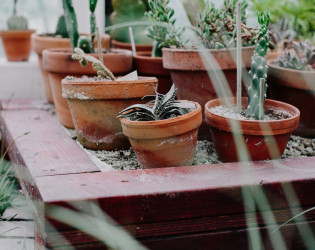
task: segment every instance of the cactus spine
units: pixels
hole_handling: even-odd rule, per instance
[[[25,17],[20,16],[16,15],[16,8],[17,0],[15,0],[14,3],[13,11],[13,15],[7,20],[7,25],[9,30],[27,30],[28,28],[28,23]]]
[[[258,21],[260,25],[260,28],[258,32],[256,41],[254,54],[252,58],[251,65],[251,70],[249,71],[250,81],[250,85],[248,89],[248,101],[247,106],[246,115],[254,117],[257,119],[263,119],[264,112],[260,112],[258,111],[263,110],[267,87],[266,83],[267,73],[267,67],[265,59],[269,43],[268,30],[269,19],[269,14],[260,13],[258,16]]]

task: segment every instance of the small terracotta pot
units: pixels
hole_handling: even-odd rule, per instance
[[[139,162],[143,168],[155,168],[181,166],[191,164],[195,155],[198,129],[202,121],[201,106],[197,103],[195,103],[196,109],[190,113],[177,117],[169,119],[156,121],[132,121],[125,118],[121,118],[122,129],[124,134],[128,137]]]
[[[112,47],[114,48],[123,49],[132,50],[131,43],[120,42],[115,40],[112,40]],[[151,52],[153,47],[152,44],[135,44],[136,50],[137,52],[142,51],[149,51]]]
[[[120,123],[117,117],[120,111],[129,106],[138,103],[144,103],[148,101],[140,99],[146,95],[153,95],[157,83],[157,79],[153,77],[140,77],[137,81],[95,81],[78,79],[68,80],[66,79],[62,80],[62,85],[63,95],[68,101],[78,138],[81,144],[87,148],[97,150],[113,150],[130,148],[130,144],[127,137],[123,135]]]
[[[38,54],[39,64],[44,84],[45,93],[47,101],[51,103],[53,103],[52,91],[51,90],[48,77],[48,72],[44,69],[42,59],[42,54],[43,50],[47,49],[56,48],[71,48],[71,43],[69,38],[64,38],[56,37],[55,38],[53,34],[33,34],[31,38],[32,38],[32,47],[34,51]],[[106,49],[110,47],[110,36],[107,34],[101,34],[101,44],[102,48],[106,48]]]
[[[67,76],[81,76],[85,75],[90,76],[96,76],[96,72],[90,63],[86,68],[81,66],[78,61],[72,59],[72,49],[50,49],[43,51],[43,61],[44,69],[48,71],[49,80],[52,91],[54,103],[56,107],[56,111],[61,124],[69,128],[74,128],[74,126],[67,101],[62,96],[62,91],[61,80]],[[106,67],[108,67],[111,72],[116,75],[121,75],[129,73],[132,69],[132,52],[127,50],[112,49],[109,53],[103,53],[103,60]],[[90,54],[95,57],[98,58],[98,54]]]
[[[237,73],[236,69],[236,65],[234,61],[233,56],[236,58],[236,49],[205,50],[208,54],[210,52],[220,66],[217,68],[210,68],[204,65],[202,60],[197,50],[175,49],[163,48],[163,67],[169,70],[171,74],[172,80],[178,90],[177,95],[178,99],[191,100],[199,103],[204,108],[205,103],[210,100],[220,97],[223,93],[217,93],[211,80],[208,75],[207,68],[212,74],[222,70],[226,78],[233,95],[234,97],[236,94],[236,77]],[[254,47],[247,47],[242,49],[242,57],[244,66],[243,71],[247,71],[250,67],[251,63],[251,58],[254,51]],[[203,116],[203,123],[199,130],[199,138],[204,139],[211,140],[206,123]],[[242,92],[242,96],[247,96],[247,90],[243,84]]]
[[[30,40],[31,35],[36,31],[34,30],[7,30],[5,31],[0,31],[0,35],[2,38],[4,49],[8,61],[28,61],[31,49],[31,38]]]
[[[283,153],[292,133],[298,126],[300,114],[299,110],[293,106],[285,103],[269,99],[266,99],[264,109],[269,109],[288,112],[293,116],[287,119],[267,121],[251,120],[241,120],[228,118],[211,112],[211,108],[221,105],[226,105],[224,99],[215,99],[206,103],[205,110],[206,121],[210,126],[211,135],[219,159],[223,162],[234,162],[239,160],[237,153],[237,150],[241,150],[241,143],[235,141],[234,136],[239,136],[239,133],[233,133],[230,126],[231,122],[238,124],[240,126],[242,135],[244,139],[245,145],[250,159],[254,161],[261,160],[268,160],[274,158],[280,158]],[[242,98],[242,104],[243,108],[246,108],[247,102],[247,98]],[[236,99],[234,98],[229,98],[230,102],[236,104]]]
[[[294,134],[307,137],[315,137],[315,115],[314,111],[315,103],[315,71],[303,71],[284,68],[275,65],[275,60],[271,60],[267,61],[268,69],[268,79],[267,81],[269,86],[271,98],[288,103],[296,107],[300,110],[301,114],[299,126],[295,132],[294,130]]]
[[[158,81],[158,92],[164,94],[166,94],[170,89],[172,85],[172,80],[169,71],[163,68],[163,58],[161,57],[151,57],[151,52],[145,51],[141,52],[138,52],[137,55],[133,56],[135,69],[138,71],[139,75],[148,76],[153,76],[157,77]]]

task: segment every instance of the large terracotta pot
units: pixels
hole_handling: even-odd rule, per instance
[[[236,94],[236,65],[234,61],[233,56],[236,58],[236,49],[204,50],[208,53],[211,53],[219,65],[219,68],[210,68],[204,65],[198,51],[194,50],[163,48],[163,66],[170,71],[173,82],[178,90],[178,99],[191,100],[199,103],[203,108],[207,101],[220,97],[223,93],[217,93],[209,76],[207,70],[208,69],[210,73],[215,73],[222,70],[226,78],[233,95],[234,97]],[[243,71],[247,71],[250,67],[251,63],[251,58],[254,51],[254,47],[242,48],[242,55],[244,68]],[[199,130],[199,138],[204,139],[211,140],[206,123],[203,116],[203,123]],[[247,90],[243,84],[242,92],[242,96],[247,96]]]
[[[131,43],[120,42],[115,40],[112,40],[112,47],[114,48],[123,49],[132,50]],[[153,45],[149,44],[135,44],[136,49],[137,53],[139,51],[152,51]]]
[[[242,151],[242,145],[241,141],[234,141],[240,139],[240,135],[242,135],[245,143],[245,147],[249,155],[249,160],[267,160],[281,157],[292,133],[298,126],[300,114],[299,110],[294,106],[274,100],[266,99],[265,104],[265,110],[268,109],[285,111],[293,116],[289,118],[281,120],[262,121],[256,120],[241,120],[228,118],[212,112],[211,108],[221,105],[226,105],[224,99],[215,99],[206,103],[205,108],[205,113],[206,121],[210,126],[211,136],[219,159],[224,162],[233,162],[241,160],[237,154],[238,150]],[[241,134],[237,132],[232,133],[231,125],[236,123],[241,130]],[[246,108],[247,102],[247,98],[242,98],[242,104],[243,108]],[[230,98],[230,102],[235,103],[236,102],[235,98]],[[243,151],[242,154],[247,153]]]
[[[195,103],[196,109],[190,113],[177,117],[169,119],[154,121],[132,121],[125,118],[121,118],[121,121],[123,132],[128,137],[139,162],[143,168],[155,168],[181,166],[191,164],[195,155],[198,129],[202,121],[201,106],[197,103]]]
[[[139,75],[148,76],[153,76],[157,77],[158,81],[158,92],[164,94],[166,94],[170,89],[172,85],[172,80],[169,71],[163,68],[163,58],[161,57],[151,57],[151,52],[145,51],[141,52],[138,52],[134,57],[133,55],[135,69],[137,70]]]
[[[39,64],[41,72],[44,85],[45,92],[46,98],[48,102],[53,103],[52,91],[51,90],[48,77],[48,72],[44,69],[42,59],[42,54],[43,50],[47,49],[56,48],[71,48],[71,43],[69,38],[64,38],[56,37],[55,38],[53,34],[33,34],[31,38],[32,38],[32,47],[34,51],[38,54]],[[110,47],[110,36],[106,34],[102,34],[101,37],[101,44],[102,48],[106,48],[106,49]]]
[[[87,67],[82,67],[79,62],[72,59],[72,49],[50,49],[43,51],[43,59],[44,69],[48,71],[49,82],[51,87],[54,102],[59,120],[64,127],[74,128],[74,125],[71,116],[67,101],[62,96],[62,91],[61,80],[67,76],[81,76],[85,75],[90,76],[96,76],[96,72],[90,63]],[[132,55],[131,51],[125,50],[113,49],[108,52],[103,54],[104,65],[115,75],[123,75],[129,73],[132,69]],[[99,58],[97,54],[90,54],[95,57]]]
[[[130,144],[127,137],[123,135],[120,123],[117,117],[120,111],[133,104],[147,102],[141,98],[146,95],[153,95],[157,83],[157,79],[153,77],[140,77],[139,80],[131,81],[96,81],[77,79],[70,80],[66,79],[62,80],[63,97],[67,98],[73,119],[79,142],[86,148],[97,150],[113,150],[130,148]]]
[[[290,69],[283,68],[278,66],[273,63],[276,61],[267,61],[268,69],[268,83],[270,91],[271,98],[288,103],[296,107],[300,110],[301,114],[299,126],[294,133],[301,136],[310,137],[315,137],[315,110],[314,112],[315,104],[315,71],[302,71]]]
[[[28,61],[31,49],[31,38],[30,40],[31,35],[36,31],[34,30],[8,30],[4,31],[0,31],[0,35],[2,39],[3,44],[5,53],[8,61]]]

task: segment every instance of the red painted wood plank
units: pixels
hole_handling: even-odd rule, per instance
[[[54,109],[54,105],[47,102],[46,100],[42,99],[34,99],[22,98],[16,99],[13,97],[12,99],[2,100],[0,102],[1,102],[0,105],[2,110],[21,110],[32,109],[49,110]]]
[[[27,167],[32,177],[41,176],[66,174],[73,173],[96,172],[99,170],[82,150],[69,136],[57,121],[47,111],[31,109],[33,110],[24,110],[2,111],[1,116],[2,122],[4,126],[4,136],[6,145],[10,145],[11,141],[29,131],[29,134],[23,136],[18,139],[10,150],[11,159],[16,163]]]

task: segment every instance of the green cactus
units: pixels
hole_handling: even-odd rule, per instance
[[[247,106],[246,115],[254,117],[259,120],[263,119],[264,112],[260,112],[258,111],[263,110],[267,87],[266,83],[267,73],[267,67],[266,63],[265,58],[269,44],[268,29],[269,19],[269,13],[265,14],[261,13],[258,16],[258,21],[260,25],[260,28],[258,32],[256,41],[254,54],[252,58],[251,65],[251,70],[249,71],[250,81],[250,85],[248,89],[248,101]],[[261,89],[260,85],[261,79],[263,79],[264,84]],[[260,93],[262,89],[263,93]]]
[[[97,72],[98,77],[102,79],[106,79],[114,81],[116,80],[114,76],[110,70],[100,61],[96,58],[92,56],[88,55],[85,54],[83,50],[79,48],[75,48],[74,50],[75,54],[71,55],[74,60],[78,60],[83,67],[87,66],[89,62],[91,62],[93,67]]]
[[[78,40],[77,48],[78,46],[81,49],[86,53],[94,53],[94,49],[93,46],[91,46],[92,43],[90,38],[86,36],[82,35],[81,35]]]
[[[73,7],[72,0],[63,0],[63,6],[65,18],[66,26],[73,50],[77,45],[79,39],[78,28],[77,20],[74,8]]]
[[[90,12],[91,12],[90,17],[90,24],[91,40],[91,45],[92,51],[94,54],[94,45],[93,47],[95,35],[96,23],[95,9],[97,4],[97,0],[90,0],[89,4]]]
[[[9,30],[27,30],[28,28],[28,23],[25,17],[20,16],[16,15],[16,10],[17,0],[15,0],[14,3],[13,11],[13,15],[7,20],[7,25]]]
[[[56,29],[55,36],[60,36],[64,38],[69,38],[69,37],[66,25],[65,16],[63,15],[61,15],[58,20],[58,21]]]

